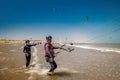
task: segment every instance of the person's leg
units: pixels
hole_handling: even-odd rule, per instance
[[[54,72],[54,71],[57,67],[57,65],[55,61],[54,61],[50,63],[51,67],[49,71],[50,72]]]
[[[28,60],[28,67],[30,65],[31,55],[31,53],[29,53]]]
[[[55,61],[53,61],[52,64],[54,65],[53,70],[54,71],[57,67],[57,65]]]
[[[52,58],[46,57],[46,62],[50,62],[49,63],[51,67],[49,71],[50,72],[52,72],[54,68],[54,65],[53,65],[51,60],[50,59]]]
[[[30,62],[31,58],[31,54],[29,52],[28,54],[30,55],[26,56],[26,67],[29,67]]]
[[[57,67],[57,65],[55,61],[52,62],[49,58],[49,61],[48,62],[50,63],[51,67],[49,71],[50,72],[54,72],[54,71]]]
[[[29,60],[28,56],[24,55],[26,56],[26,67],[30,66],[29,65]]]
[[[53,66],[52,62],[49,62],[51,66],[51,67],[49,71],[49,72],[53,72],[54,68],[54,64]]]

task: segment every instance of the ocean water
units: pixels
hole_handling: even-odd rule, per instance
[[[46,62],[44,56],[44,45],[40,45],[33,47],[32,48],[32,56],[30,69],[26,70],[25,67],[25,57],[22,51],[21,47],[23,47],[23,45],[19,44],[15,46],[13,45],[3,44],[6,46],[0,46],[0,65],[0,79],[3,80],[120,80],[120,61],[119,63],[120,57],[119,53],[120,49],[120,45],[118,44],[77,44],[71,45],[67,44],[67,45],[63,47],[67,49],[70,48],[74,48],[75,50],[69,53],[70,52],[59,50],[55,50],[55,52],[59,51],[60,52],[55,58],[56,63],[58,64],[58,68],[55,71],[55,75],[50,76],[46,74],[49,71],[50,67],[49,63]],[[109,54],[103,52],[112,52],[113,54]],[[57,45],[59,44],[55,44],[53,45]],[[115,54],[113,53],[117,53],[118,54]]]
[[[97,44],[93,43],[92,44],[88,43],[89,44],[83,44],[71,45],[74,47],[83,48],[84,49],[88,49],[97,50],[103,52],[111,52],[120,53],[120,44],[107,44],[109,43],[105,44],[106,43],[102,44],[104,43],[99,44],[101,43]],[[70,45],[68,44],[68,46],[72,46]]]

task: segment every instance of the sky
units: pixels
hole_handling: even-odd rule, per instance
[[[49,35],[53,36],[53,39],[57,41],[76,42],[92,42],[111,43],[120,43],[120,36],[119,38],[120,30],[120,0],[0,0],[0,38],[3,39],[7,39],[24,40],[29,39],[40,40],[44,40],[47,35]]]

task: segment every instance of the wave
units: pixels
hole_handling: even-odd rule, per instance
[[[120,53],[120,49],[118,48],[113,48],[101,47],[95,47],[88,45],[89,46],[83,45],[73,45],[71,46],[76,47],[86,49],[90,49],[99,51],[104,52],[111,52]],[[67,45],[70,46],[72,45]]]

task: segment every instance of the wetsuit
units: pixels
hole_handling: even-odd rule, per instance
[[[24,53],[28,53],[28,57],[27,55],[25,55],[26,59],[26,67],[28,67],[30,63],[31,57],[31,48],[32,46],[36,46],[38,44],[28,44],[30,45],[25,45],[23,51]]]
[[[44,47],[45,53],[45,55],[46,61],[50,63],[51,67],[49,71],[50,72],[54,72],[54,71],[57,67],[57,65],[55,61],[51,61],[51,57],[52,58],[56,57],[54,55],[54,49],[58,49],[60,47],[55,47],[51,45],[53,44],[49,43],[45,43]]]

